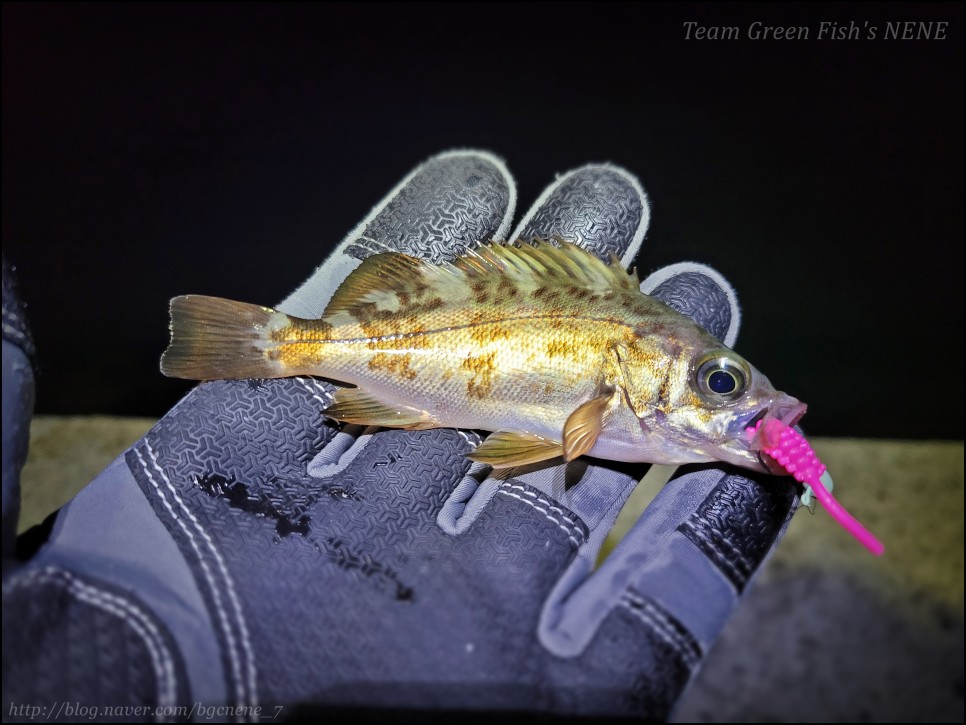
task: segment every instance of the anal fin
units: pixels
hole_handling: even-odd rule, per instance
[[[334,402],[323,412],[326,416],[342,422],[417,430],[440,427],[440,423],[425,411],[396,403],[381,400],[364,389],[358,388],[342,388],[335,393]]]
[[[494,468],[503,468],[534,463],[560,456],[563,451],[561,443],[530,434],[500,431],[491,435],[471,453],[466,456],[472,460],[488,464]]]

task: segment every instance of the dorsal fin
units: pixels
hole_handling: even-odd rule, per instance
[[[375,305],[378,309],[394,311],[405,305],[401,295],[411,302],[428,293],[452,303],[472,298],[471,286],[488,279],[509,279],[522,291],[529,291],[549,283],[584,288],[601,294],[614,290],[637,290],[639,285],[636,274],[626,272],[612,255],[610,265],[575,244],[561,240],[550,242],[539,240],[534,243],[520,242],[514,244],[492,242],[466,252],[452,263],[434,265],[398,252],[388,252],[370,256],[348,276],[336,292],[326,309],[326,316],[341,312],[356,312],[365,305]]]
[[[397,252],[387,252],[369,256],[340,285],[326,307],[326,315],[342,311],[350,311],[367,302],[367,297],[374,292],[398,291],[413,283],[429,265],[413,257]]]
[[[538,240],[532,243],[521,240],[515,244],[499,243],[490,243],[468,253],[456,260],[451,266],[468,275],[474,277],[485,274],[498,274],[512,278],[556,280],[598,291],[605,291],[609,289],[636,289],[640,286],[635,274],[625,271],[615,256],[610,255],[611,265],[605,263],[592,253],[572,243],[562,240],[552,242]]]

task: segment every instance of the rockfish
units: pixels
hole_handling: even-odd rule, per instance
[[[339,287],[320,319],[300,319],[266,307],[204,296],[180,296],[171,300],[171,342],[160,363],[164,375],[189,379],[262,378],[313,375],[356,386],[339,389],[324,414],[337,421],[411,429],[450,427],[494,431],[469,457],[496,467],[523,465],[562,456],[565,461],[584,455],[611,460],[677,464],[718,460],[761,471],[782,472],[760,455],[761,444],[745,432],[759,420],[775,418],[791,426],[806,412],[804,403],[775,390],[764,375],[690,319],[640,291],[636,273],[625,271],[612,255],[610,266],[572,243],[486,244],[447,264],[434,265],[394,251],[368,257]]]

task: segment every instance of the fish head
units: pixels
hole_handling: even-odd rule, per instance
[[[624,366],[627,399],[648,439],[660,441],[661,457],[667,462],[696,462],[717,460],[761,472],[783,474],[784,470],[760,451],[772,443],[762,440],[763,433],[751,434],[746,431],[760,420],[776,419],[788,426],[794,425],[805,414],[807,406],[794,397],[777,390],[763,374],[741,356],[703,333],[686,345],[680,340],[639,340],[634,346],[645,354],[635,356],[632,350],[628,358],[639,363]]]

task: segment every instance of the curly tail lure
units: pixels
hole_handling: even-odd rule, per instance
[[[817,499],[832,517],[874,555],[878,556],[884,553],[884,545],[837,502],[821,480],[827,468],[818,458],[806,439],[798,432],[776,419],[769,419],[767,423],[759,420],[755,427],[745,429],[751,435],[758,436],[762,446],[761,450],[776,461],[791,475],[798,481],[809,486]],[[765,428],[761,430],[764,422]]]

